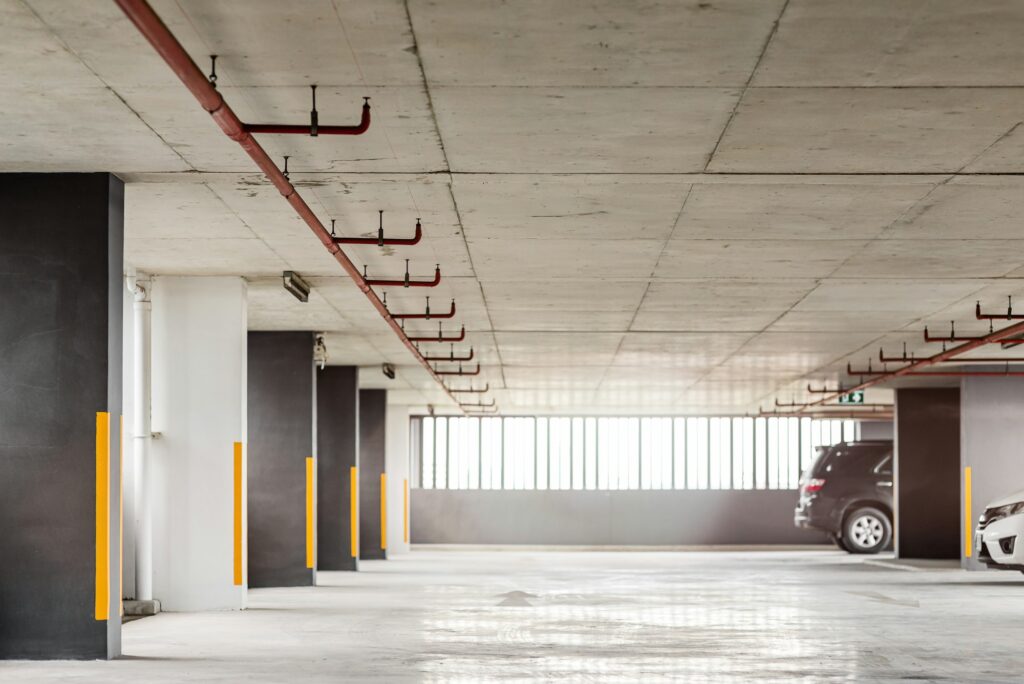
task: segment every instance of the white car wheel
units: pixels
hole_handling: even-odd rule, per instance
[[[872,507],[866,507],[855,510],[848,516],[845,524],[844,537],[848,550],[854,553],[866,554],[877,553],[887,546],[891,538],[891,525],[887,516],[881,511]]]

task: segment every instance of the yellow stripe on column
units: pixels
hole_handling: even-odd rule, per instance
[[[109,439],[110,435],[109,412],[96,412],[95,465],[95,490],[96,494],[95,509],[95,597],[94,615],[96,620],[107,620],[109,616],[109,512]]]
[[[973,543],[972,506],[972,467],[964,467],[964,500],[965,522],[965,556],[970,559],[973,554]]]
[[[314,546],[314,508],[313,504],[314,500],[314,459],[310,457],[305,458],[306,476],[306,526],[305,530],[306,536],[306,567],[312,569],[315,561]]]
[[[357,559],[359,555],[358,530],[359,532],[358,517],[358,476],[357,467],[353,466],[350,469],[350,556]]]
[[[233,548],[233,581],[235,586],[241,586],[243,581],[242,534],[243,525],[242,506],[242,490],[243,450],[241,442],[234,442],[234,451],[233,468],[234,472],[233,489],[233,512],[234,516],[233,525],[234,529]]]
[[[409,511],[408,504],[409,500],[408,481],[406,478],[403,482],[403,541],[408,544],[409,540]]]
[[[386,495],[386,473],[382,473],[380,477],[380,506],[381,550],[387,550],[387,536],[386,538],[387,522]]]

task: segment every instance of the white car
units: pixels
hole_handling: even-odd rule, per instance
[[[1024,489],[989,503],[979,520],[975,538],[978,559],[992,569],[1018,570],[1024,572],[1024,542],[1018,547],[1016,543],[1018,538],[1024,536]]]

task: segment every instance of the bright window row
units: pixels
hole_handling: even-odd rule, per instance
[[[443,489],[575,489],[604,490],[645,489],[796,489],[800,473],[811,461],[817,447],[857,439],[857,423],[853,421],[777,417],[759,418],[735,417],[419,417],[413,419],[413,446],[418,447],[419,487]]]

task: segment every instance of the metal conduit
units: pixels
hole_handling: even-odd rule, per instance
[[[388,311],[380,299],[301,196],[253,136],[249,127],[240,120],[148,3],[144,0],[114,0],[121,9],[200,104],[211,116],[224,133],[242,148],[303,220],[349,276],[416,359],[430,374],[457,405],[457,400]],[[365,127],[369,127],[369,107],[365,104],[363,110]],[[359,128],[364,129],[361,121]]]
[[[995,344],[1014,336],[1024,334],[1024,321],[1022,321],[968,341],[925,358],[910,361],[907,366],[891,371],[880,372],[869,378],[863,379],[857,384],[841,390],[830,392],[823,392],[819,398],[807,403],[804,407],[820,406],[850,392],[865,389],[892,378],[910,375],[936,375],[940,373],[919,373],[921,369],[938,364],[989,344]],[[956,374],[960,376],[971,373],[966,371]]]

